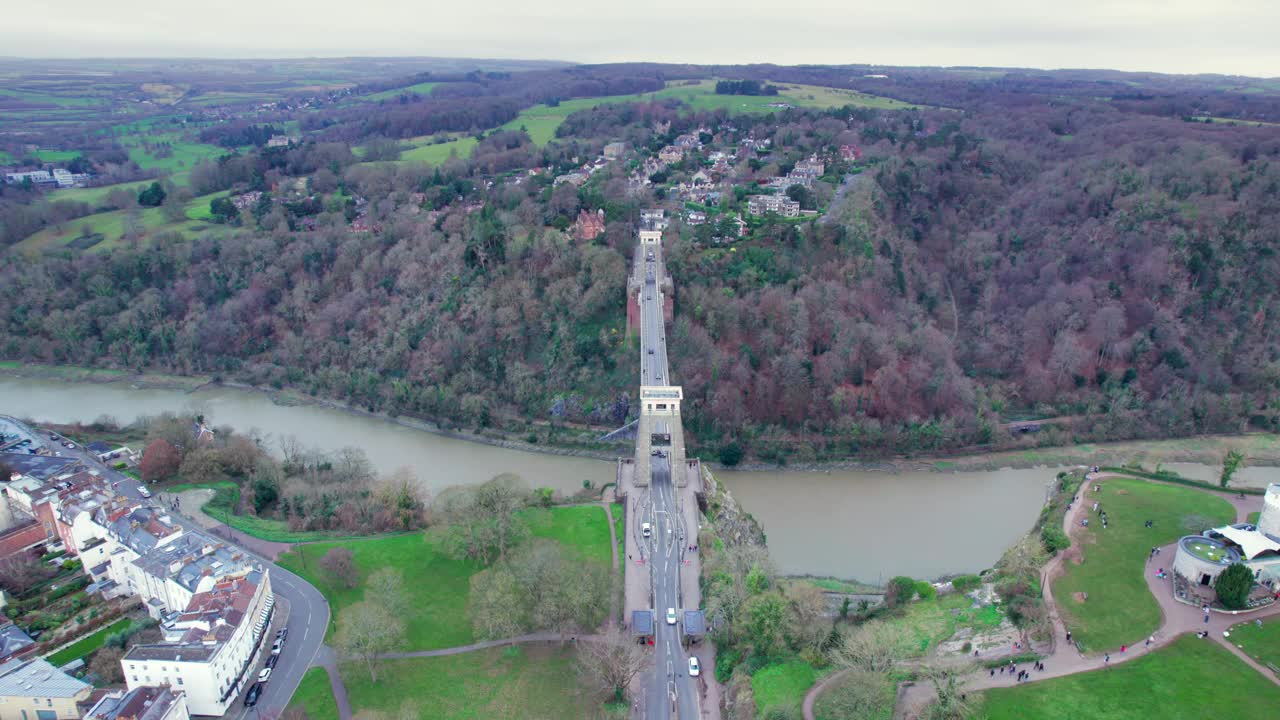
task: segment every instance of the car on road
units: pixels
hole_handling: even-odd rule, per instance
[[[284,627],[277,631],[276,639],[282,642],[286,640],[288,635],[288,627]]]
[[[689,677],[698,677],[700,674],[700,666],[698,660],[695,656],[690,656],[688,659]]]
[[[652,348],[648,348],[647,350],[647,354],[652,355],[654,354],[654,349]]]
[[[675,625],[677,621],[676,609],[672,608],[667,608],[666,613],[666,623],[669,625]]]
[[[282,639],[277,639],[272,646],[271,655],[278,655],[282,650],[284,642]]]
[[[268,682],[271,676],[272,672],[272,667],[264,667],[260,672],[258,676],[258,683],[264,683]]]
[[[269,655],[266,663],[266,667],[273,669],[279,661],[280,655]]]
[[[246,707],[252,707],[256,705],[262,690],[262,685],[259,683],[255,683],[249,690],[246,695],[244,702]]]
[[[651,537],[652,531],[651,524],[646,522],[642,524],[641,530],[643,538],[647,538]]]
[[[144,486],[138,486],[137,490],[140,496],[144,498],[152,498],[152,493]]]

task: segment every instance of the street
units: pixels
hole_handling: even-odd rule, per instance
[[[655,619],[654,642],[654,673],[646,687],[646,716],[656,720],[666,720],[674,714],[677,720],[692,720],[699,715],[696,679],[689,677],[688,659],[681,641],[682,604],[680,594],[680,574],[687,534],[682,522],[677,491],[672,480],[671,454],[651,457],[649,521],[653,530],[645,545],[651,577]],[[662,271],[660,249],[656,248],[652,259],[645,258],[645,278],[641,299],[641,385],[669,385],[663,314],[663,299],[659,284]],[[673,609],[677,618],[675,625],[667,622],[667,609]],[[669,433],[671,429],[659,425],[654,431]]]

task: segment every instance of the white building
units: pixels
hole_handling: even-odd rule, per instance
[[[1257,524],[1239,523],[1210,529],[1201,534],[1183,537],[1179,541],[1172,567],[1176,576],[1190,587],[1210,588],[1222,571],[1234,564],[1242,563],[1252,571],[1256,582],[1273,590],[1280,589],[1280,484],[1272,483],[1266,490]]]
[[[800,212],[799,203],[781,195],[753,195],[748,200],[748,212],[753,215],[763,215],[770,212],[786,217],[798,217]]]
[[[222,715],[253,678],[251,671],[264,648],[264,634],[274,602],[267,571],[256,570],[242,577],[220,581],[208,590],[194,595],[188,607],[162,624],[167,643],[134,646],[121,661],[128,688],[132,690],[143,686],[164,685],[185,692],[190,712],[197,715]]]

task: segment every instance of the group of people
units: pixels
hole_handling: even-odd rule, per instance
[[[1003,676],[1007,672],[1010,676],[1015,677],[1015,682],[1021,682],[1030,679],[1030,671],[1024,669],[1020,671],[1012,659],[1008,665],[1001,665],[998,669],[999,673]],[[1032,669],[1042,672],[1046,669],[1043,662],[1034,660]],[[990,668],[990,677],[994,678],[997,674],[997,668]]]

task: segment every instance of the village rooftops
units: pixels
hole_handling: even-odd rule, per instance
[[[0,625],[0,658],[6,658],[22,651],[34,645],[34,640],[21,629],[11,622]]]
[[[158,720],[165,717],[176,703],[180,702],[182,695],[166,687],[143,686],[127,692],[115,691],[103,696],[85,715],[85,720]]]
[[[224,641],[229,638],[231,633],[244,619],[262,580],[262,573],[255,571],[247,576],[217,583],[211,590],[195,594],[186,608],[170,621],[175,630],[186,629],[182,642],[201,642],[213,639]]]
[[[0,666],[0,697],[73,698],[90,688],[90,685],[63,672],[42,659],[12,660]]]
[[[6,452],[0,454],[0,463],[10,468],[13,472],[23,475],[27,475],[39,480],[47,480],[58,475],[71,471],[79,461],[74,458]]]
[[[182,527],[174,523],[170,516],[154,509],[131,504],[115,505],[101,507],[96,516],[97,524],[103,525],[119,543],[140,555],[145,555],[159,546],[161,540],[174,534],[182,532]]]
[[[250,558],[240,550],[231,548],[222,542],[199,532],[190,532],[155,548],[136,560],[134,564],[150,575],[170,578],[180,586],[193,593],[197,591],[202,578],[208,576],[216,580],[224,577],[244,574],[255,566]]]

